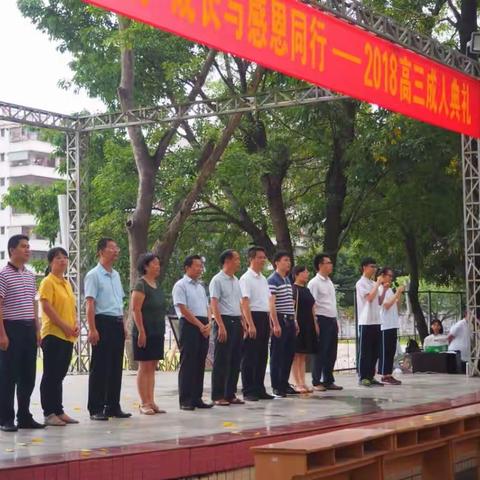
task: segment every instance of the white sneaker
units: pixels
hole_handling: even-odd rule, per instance
[[[45,425],[50,426],[65,426],[66,424],[66,422],[65,422],[58,417],[58,416],[54,414],[50,414],[49,416],[45,417]]]

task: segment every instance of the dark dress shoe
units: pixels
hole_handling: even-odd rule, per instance
[[[244,395],[244,400],[254,402],[258,401],[260,399],[257,396],[253,395],[246,395],[245,397]]]
[[[259,400],[271,400],[275,398],[274,396],[269,394],[265,392],[265,393],[260,394],[258,397]]]
[[[194,411],[195,409],[195,407],[191,405],[180,405],[180,409],[186,411]],[[199,408],[201,408],[200,406]]]
[[[103,413],[97,413],[90,415],[90,417],[91,420],[100,421],[107,421],[109,420],[108,416]]]
[[[21,429],[43,429],[47,426],[46,425],[35,421],[33,418],[23,421],[18,421],[18,428]]]
[[[288,386],[285,392],[288,395],[299,395],[300,392],[296,391],[293,387],[289,386]]]
[[[284,392],[279,390],[274,389],[273,392],[275,397],[280,398],[284,398],[288,395]]]
[[[195,408],[204,409],[209,409],[213,407],[214,406],[213,403],[207,403],[202,401],[195,404]]]
[[[105,408],[104,413],[107,417],[122,418],[128,418],[132,416],[132,414],[130,413],[125,412],[120,409],[116,410],[112,410],[106,409]]]
[[[343,387],[341,386],[339,386],[334,383],[326,385],[323,386],[327,389],[326,390],[338,391],[343,390]]]
[[[0,430],[6,432],[16,432],[18,429],[16,425],[12,422],[7,422],[0,426]]]

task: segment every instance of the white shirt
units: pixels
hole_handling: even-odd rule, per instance
[[[337,306],[335,288],[333,283],[330,278],[317,273],[309,282],[307,286],[315,300],[315,314],[333,318],[337,318]]]
[[[357,281],[356,286],[357,311],[358,317],[358,325],[381,325],[380,312],[380,306],[378,302],[378,289],[374,299],[371,302],[367,301],[366,297],[375,286],[375,282],[362,275],[362,277]]]
[[[390,301],[391,301],[395,294],[391,288],[386,291],[383,302],[380,309],[381,330],[396,329],[400,328],[400,323],[399,319],[397,303],[395,302],[388,310],[383,306]],[[382,285],[379,287],[378,294],[380,298],[383,293],[384,287]]]
[[[454,324],[450,329],[449,334],[455,337],[450,343],[448,349],[454,351],[460,351],[462,361],[466,362],[470,361],[470,344],[471,338],[470,329],[468,323],[466,319],[462,319]]]
[[[261,273],[257,273],[249,267],[248,269],[241,277],[239,282],[242,295],[243,298],[249,298],[249,303],[250,311],[255,312],[269,312],[269,299],[271,295],[267,280]]]
[[[447,335],[443,334],[430,334],[424,339],[424,343],[423,345],[425,350],[428,347],[440,347],[444,346],[444,347],[448,346],[448,339]],[[447,350],[447,348],[444,349]]]

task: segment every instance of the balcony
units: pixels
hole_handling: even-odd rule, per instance
[[[57,166],[57,160],[53,158],[47,153],[43,152],[27,151],[18,151],[14,152],[10,152],[8,155],[8,160],[11,166],[14,167],[34,165],[53,168]]]

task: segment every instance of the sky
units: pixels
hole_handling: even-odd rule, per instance
[[[21,15],[16,5],[16,0],[1,0],[2,6],[0,17],[0,101],[53,111],[68,114],[84,110],[94,113],[102,112],[105,108],[102,102],[98,99],[90,98],[84,90],[76,94],[73,89],[65,90],[58,86],[59,81],[65,79],[69,80],[74,76],[68,65],[71,58],[68,54],[63,54],[57,51],[57,43],[50,40],[47,35],[38,31],[32,23]]]

